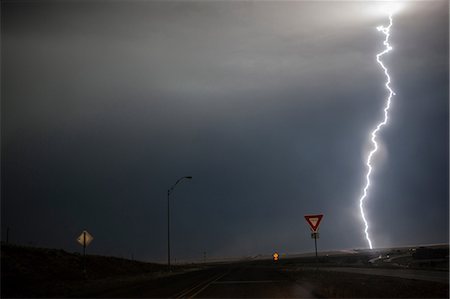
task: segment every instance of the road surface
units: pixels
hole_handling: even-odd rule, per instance
[[[244,266],[239,268],[231,269],[219,275],[201,288],[189,294],[197,298],[314,298],[313,294],[305,287],[280,272],[276,266],[259,266],[254,265],[250,266]]]
[[[250,266],[242,265],[240,266],[223,266],[159,279],[142,284],[114,290],[109,290],[100,294],[91,294],[92,297],[101,297],[116,298],[120,297],[135,298],[151,297],[166,298],[275,298],[315,298],[307,289],[285,275],[274,266],[266,265],[261,266],[255,265]]]
[[[299,276],[289,274],[281,264],[270,262],[260,262],[256,263],[240,263],[224,265],[206,269],[168,276],[124,286],[118,286],[94,293],[83,295],[83,297],[132,298],[256,298],[314,298],[318,295],[312,291],[318,288],[304,280],[296,280]],[[448,291],[448,272],[393,269],[363,268],[335,267],[301,267],[300,273],[319,273],[323,271],[342,272],[390,277],[407,279],[412,287],[417,286],[411,279],[424,281],[421,285],[441,288]],[[322,288],[335,288],[326,281],[321,281]],[[345,287],[345,281],[343,285],[337,284],[336,288]],[[389,279],[382,281],[389,283]]]

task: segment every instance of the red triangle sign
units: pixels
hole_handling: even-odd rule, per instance
[[[323,217],[323,214],[319,214],[317,215],[306,215],[304,216],[306,220],[310,226],[312,231],[315,232],[317,232],[318,228]]]

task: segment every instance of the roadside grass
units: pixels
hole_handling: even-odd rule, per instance
[[[302,285],[307,285],[314,295],[320,298],[449,298],[449,284],[391,277],[350,273],[332,272],[309,269],[299,269],[297,270],[287,270],[283,272],[288,275],[298,283]]]
[[[1,249],[1,297],[17,298],[22,297],[72,297],[89,290],[98,290],[115,286],[122,286],[136,282],[175,274],[190,270],[189,267],[173,267],[173,272],[168,274],[166,265],[136,261],[113,257],[90,255],[86,255],[86,276],[83,272],[83,257],[79,254],[67,252],[63,250],[10,245],[2,244]]]

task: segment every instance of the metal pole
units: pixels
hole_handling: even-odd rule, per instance
[[[318,259],[317,248],[317,234],[315,231],[314,235],[315,245],[315,249],[316,263]]]
[[[83,271],[86,279],[86,231],[83,231]]]
[[[171,270],[170,257],[170,192],[173,191],[173,190],[178,183],[184,179],[192,179],[192,177],[190,176],[185,176],[178,179],[173,186],[168,189],[167,198],[167,227],[168,227],[167,231],[168,253],[168,267],[169,271]]]
[[[167,195],[167,233],[168,251],[168,267],[169,271],[171,270],[170,257],[170,199],[169,201],[170,195],[170,190],[169,188]]]
[[[8,245],[9,241],[9,232],[10,228],[8,227],[7,226],[6,235],[6,242]]]

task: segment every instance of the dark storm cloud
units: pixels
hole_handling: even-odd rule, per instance
[[[130,256],[151,260],[164,260],[166,247],[166,191],[180,176],[191,175],[195,178],[177,187],[172,198],[174,256],[181,259],[202,257],[204,250],[210,256],[239,256],[270,252],[275,249],[288,253],[311,250],[311,242],[303,215],[316,212],[325,213],[319,246],[323,249],[365,247],[357,202],[362,186],[369,131],[380,117],[385,92],[382,88],[384,77],[373,56],[382,49],[382,35],[373,28],[387,21],[385,15],[373,13],[374,3],[282,2],[190,2],[9,2],[2,5],[2,233],[9,225],[13,241],[76,250],[75,237],[85,227],[94,234],[91,252]],[[397,95],[392,108],[392,119],[382,134],[382,151],[377,160],[380,166],[375,171],[373,192],[367,204],[375,244],[379,246],[448,241],[448,5],[445,1],[425,4],[411,2],[396,16],[391,40],[395,50],[385,58],[391,69]]]

